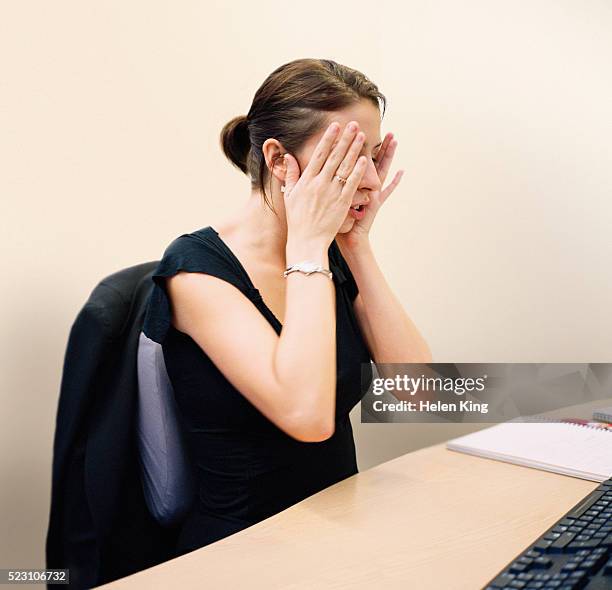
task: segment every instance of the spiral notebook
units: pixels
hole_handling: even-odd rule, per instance
[[[506,422],[448,441],[446,446],[450,450],[589,480],[600,482],[612,477],[612,430],[573,422],[551,421],[538,422]]]
[[[599,420],[603,421],[612,422],[612,406],[608,406],[610,407],[600,408],[593,413],[593,417],[595,420]]]

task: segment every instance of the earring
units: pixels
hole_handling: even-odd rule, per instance
[[[283,194],[285,191],[285,185],[281,185],[280,189]]]

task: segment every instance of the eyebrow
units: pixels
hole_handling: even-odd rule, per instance
[[[381,145],[382,145],[382,141],[378,143],[379,144],[374,145],[372,149],[375,149]],[[367,141],[366,144],[364,145],[367,145]]]

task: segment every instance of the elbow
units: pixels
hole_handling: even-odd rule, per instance
[[[332,437],[335,431],[335,421],[334,417],[321,418],[320,416],[314,417],[301,414],[294,418],[289,426],[286,430],[289,435],[301,442],[322,442]]]
[[[332,425],[327,424],[323,425],[316,425],[312,426],[307,430],[300,433],[296,438],[302,442],[322,442],[332,437],[335,431],[335,424]]]
[[[332,419],[325,422],[314,427],[311,431],[310,442],[322,442],[329,439],[334,435],[335,431],[335,420]]]

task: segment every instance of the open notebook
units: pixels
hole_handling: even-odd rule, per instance
[[[612,477],[612,431],[585,425],[566,422],[552,422],[506,422],[448,441],[447,448],[451,450],[576,477],[593,481],[600,482]]]

